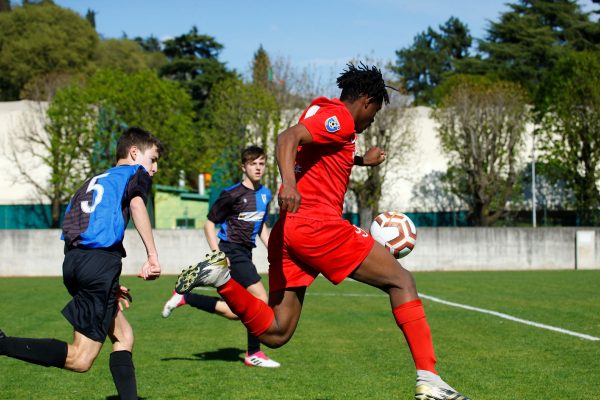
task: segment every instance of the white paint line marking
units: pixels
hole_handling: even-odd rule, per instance
[[[470,306],[458,303],[451,302],[420,293],[419,296],[424,299],[450,306],[478,312],[491,315],[512,321],[539,328],[553,331],[591,341],[599,341],[600,338],[593,336],[572,331],[561,328],[535,322],[519,318],[506,314],[490,310]],[[361,297],[383,297],[383,295],[369,294],[355,294],[349,293],[345,294],[341,293],[312,293],[308,290],[306,295],[327,296]]]
[[[468,310],[496,316],[501,318],[528,325],[569,335],[592,341],[598,341],[600,338],[564,329],[519,318],[506,314],[490,310],[479,308],[457,303],[447,301],[431,296],[419,293],[419,297],[443,304]]]

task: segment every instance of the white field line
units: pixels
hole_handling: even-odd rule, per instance
[[[447,301],[431,296],[420,293],[418,294],[421,298],[425,299],[446,305],[495,316],[501,318],[539,328],[553,331],[591,341],[599,341],[600,338],[564,329],[519,318],[506,314],[490,310],[474,307],[467,305]],[[349,293],[345,294],[339,293],[311,293],[309,289],[306,295],[319,296],[330,296],[361,297],[381,297],[384,295],[372,294],[355,294]]]

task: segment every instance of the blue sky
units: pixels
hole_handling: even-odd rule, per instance
[[[496,21],[501,13],[508,10],[507,0],[304,0],[300,1],[276,0],[55,0],[56,3],[84,15],[89,8],[96,11],[97,31],[107,38],[121,37],[125,32],[129,38],[154,36],[161,39],[177,36],[187,32],[196,24],[200,33],[212,36],[224,46],[220,59],[239,72],[247,73],[254,53],[261,44],[272,57],[284,57],[297,67],[313,66],[324,70],[337,71],[353,58],[368,56],[374,60],[386,62],[395,60],[395,51],[411,44],[415,35],[430,27],[437,28],[452,16],[457,17],[467,25],[475,38],[483,38],[490,20]],[[592,0],[577,0],[589,11]]]

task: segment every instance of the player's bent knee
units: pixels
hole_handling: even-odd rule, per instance
[[[74,372],[80,373],[84,373],[88,372],[93,364],[93,363],[80,362],[76,362],[70,369]]]
[[[134,343],[134,336],[133,331],[130,327],[129,329],[124,329],[116,330],[111,334],[109,335],[111,340],[113,344],[113,349],[122,350],[132,351]]]
[[[74,372],[80,373],[84,373],[89,371],[93,364],[96,357],[89,354],[85,354],[81,353],[74,359],[70,362],[65,365],[66,368]]]
[[[416,285],[414,281],[415,280],[400,280],[393,283],[392,286],[393,287],[400,289],[405,292],[414,293],[418,292],[417,291]]]
[[[285,335],[273,335],[263,336],[259,337],[260,341],[265,345],[270,348],[275,349],[282,347],[284,345],[291,339],[291,335],[287,335],[283,334]]]

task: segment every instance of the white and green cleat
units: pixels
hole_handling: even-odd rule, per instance
[[[211,254],[207,254],[204,260],[203,260],[195,266],[191,266],[183,270],[178,277],[175,287],[176,293],[181,294],[189,293],[194,287],[205,286],[219,287],[223,285],[230,279],[230,275],[226,255],[222,252],[212,252]]]

